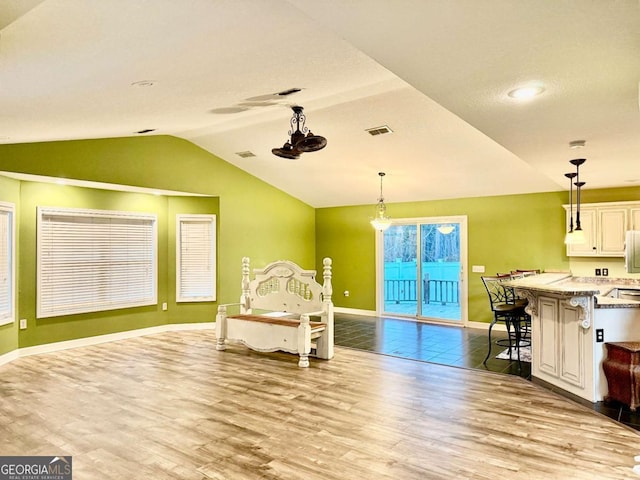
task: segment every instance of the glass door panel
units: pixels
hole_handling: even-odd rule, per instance
[[[420,316],[428,318],[447,320],[461,320],[460,296],[461,278],[460,245],[460,223],[427,223],[420,225],[421,239],[421,268],[424,294],[422,300]]]
[[[419,285],[417,283],[417,225],[393,225],[384,232],[384,268],[383,277],[384,301],[383,310],[388,313],[414,316],[418,314]]]

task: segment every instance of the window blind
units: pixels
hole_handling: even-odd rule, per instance
[[[15,256],[14,251],[14,224],[13,219],[14,209],[13,205],[1,203],[0,206],[0,325],[13,322],[15,309],[14,294],[15,277],[14,260]]]
[[[177,215],[177,280],[176,285],[177,289],[176,296],[178,302],[216,301],[216,215]]]
[[[38,274],[37,317],[41,318],[157,304],[157,231],[155,215],[111,211],[38,208]]]

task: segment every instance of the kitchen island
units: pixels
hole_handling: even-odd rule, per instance
[[[601,364],[607,355],[605,342],[640,341],[640,301],[634,300],[640,293],[640,281],[633,279],[610,279],[606,277],[574,277],[569,273],[544,273],[542,274],[504,282],[515,289],[518,295],[528,299],[527,313],[531,314],[532,378],[540,380],[591,402],[603,401],[608,392],[607,381]]]

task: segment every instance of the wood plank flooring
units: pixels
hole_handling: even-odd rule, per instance
[[[215,351],[215,339],[212,331],[189,331],[167,333],[23,358],[0,367],[0,455],[73,455],[74,480],[101,479],[293,480],[528,479],[640,479],[633,472],[634,456],[640,454],[640,436],[636,431],[516,376],[446,366],[339,348],[331,361],[312,359],[310,369],[297,368],[297,358],[287,354],[259,354],[236,345],[223,352]]]

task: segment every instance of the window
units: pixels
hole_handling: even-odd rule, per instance
[[[0,325],[8,324],[15,320],[15,243],[14,205],[0,202]]]
[[[37,317],[40,318],[157,304],[157,220],[155,215],[126,212],[48,208],[40,207],[38,213],[37,284]]]
[[[177,215],[177,266],[176,297],[179,302],[216,301],[216,215]]]

